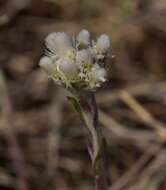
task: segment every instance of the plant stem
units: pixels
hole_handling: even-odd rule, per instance
[[[88,130],[87,138],[88,144],[88,149],[92,162],[93,169],[94,173],[95,183],[95,190],[107,190],[107,178],[105,166],[105,140],[102,134],[101,128],[98,123],[98,113],[94,93],[88,93],[90,94],[86,94],[86,96],[82,96],[77,99],[73,98],[70,98],[75,108],[80,115],[84,123]]]

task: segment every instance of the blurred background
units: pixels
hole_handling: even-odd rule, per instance
[[[109,82],[96,95],[99,108],[100,123],[108,145],[107,156],[108,162],[107,167],[110,180],[110,190],[166,190],[166,76],[166,0],[161,0],[44,0],[0,0],[0,190],[93,190],[93,175],[84,137],[84,128],[72,106],[66,100],[64,91],[52,83],[37,65],[44,52],[44,39],[47,34],[54,31],[64,31],[71,35],[75,35],[79,31],[84,28],[89,30],[95,39],[101,32],[110,35],[112,43],[112,53],[115,57],[110,60]]]

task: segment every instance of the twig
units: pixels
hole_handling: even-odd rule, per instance
[[[23,156],[22,154],[16,138],[15,133],[12,127],[12,108],[11,103],[9,98],[5,81],[3,75],[2,71],[0,71],[0,84],[1,94],[0,92],[1,98],[0,97],[1,102],[0,103],[2,107],[2,114],[4,118],[5,127],[6,127],[5,133],[9,146],[8,150],[11,160],[12,164],[14,168],[18,179],[17,182],[17,186],[18,190],[28,190],[28,187],[26,179],[26,169],[24,161]]]
[[[129,129],[123,124],[122,124],[117,121],[101,110],[99,112],[99,119],[101,123],[105,127],[111,132],[121,138],[134,141],[135,142],[139,142],[141,144],[145,142],[145,141],[150,142],[150,141],[154,141],[154,142],[158,140],[157,135],[155,135],[155,133],[148,131],[143,131],[143,132],[139,130],[134,129],[136,130]]]
[[[142,173],[142,175],[139,175],[139,179],[138,177],[137,180],[136,184],[135,184],[129,188],[127,189],[130,190],[143,190],[146,185],[151,177],[155,174],[154,173],[158,170],[163,166],[165,166],[166,154],[165,150],[161,150],[157,155],[155,159],[146,167]]]
[[[97,98],[97,102],[100,104],[104,104],[104,105],[108,103],[109,102],[115,102],[119,100],[120,98],[119,94],[123,91],[125,90],[126,91],[132,95],[135,96],[142,96],[140,95],[146,96],[150,95],[150,96],[154,95],[159,96],[162,94],[166,94],[166,81],[162,81],[164,82],[145,83],[127,87],[122,90],[116,90],[109,92],[102,92],[98,93]]]
[[[47,178],[50,182],[51,178],[53,181],[55,176],[57,180],[58,176],[57,168],[59,160],[58,152],[60,144],[60,135],[61,134],[54,132],[58,130],[62,121],[62,110],[64,99],[65,97],[61,94],[63,94],[61,89],[59,88],[56,89],[56,94],[54,94],[53,102],[52,102],[50,111],[51,129],[48,135],[48,154],[47,173]]]
[[[161,148],[160,146],[154,147],[156,146],[150,145],[151,146],[147,148],[147,150],[136,163],[133,167],[126,172],[120,179],[117,179],[119,180],[112,185],[114,186],[111,186],[110,190],[119,190],[123,188],[128,182],[132,180],[135,176],[141,169],[150,158],[152,156],[158,153]]]
[[[154,129],[161,139],[165,141],[166,139],[166,130],[165,125],[153,117],[141,104],[139,104],[137,100],[131,95],[126,91],[122,91],[119,95],[122,100],[139,116],[141,120],[145,122],[150,127]]]

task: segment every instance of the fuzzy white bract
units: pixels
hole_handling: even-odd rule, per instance
[[[45,40],[47,51],[46,55],[41,59],[39,64],[44,70],[48,75],[50,77],[57,83],[70,90],[74,89],[76,90],[78,89],[84,91],[94,91],[103,84],[106,80],[106,71],[104,62],[106,57],[110,56],[110,38],[106,34],[102,34],[96,41],[91,41],[90,37],[90,33],[86,30],[82,30],[74,39],[70,38],[66,33],[62,32],[52,33],[47,36]]]
[[[84,29],[81,31],[80,32],[77,36],[76,38],[78,43],[78,44],[87,46],[90,45],[90,33],[86,30]]]
[[[104,52],[108,51],[110,48],[110,41],[109,37],[105,34],[102,34],[97,40],[97,44],[96,45],[99,50],[99,51]]]

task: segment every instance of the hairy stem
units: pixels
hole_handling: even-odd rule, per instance
[[[94,93],[89,93],[91,94],[87,94],[84,98],[83,96],[79,97],[79,99],[71,98],[72,102],[77,111],[80,115],[87,129],[88,133],[87,137],[88,145],[88,149],[92,162],[95,180],[95,190],[107,190],[107,178],[105,166],[105,142],[104,138],[102,134],[101,128],[98,123],[98,115],[96,103]]]

